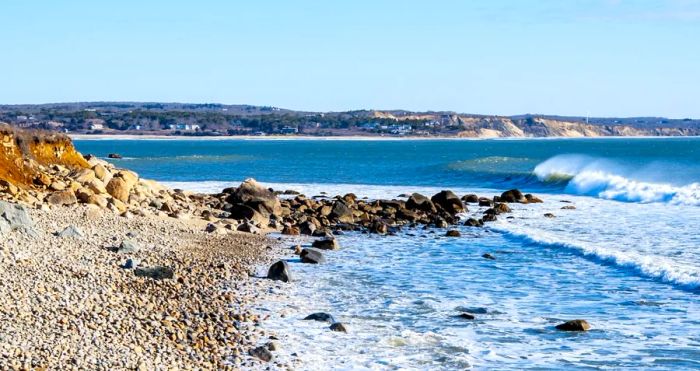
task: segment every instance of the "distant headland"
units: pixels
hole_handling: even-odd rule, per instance
[[[54,130],[82,137],[89,135],[109,136],[178,137],[281,136],[298,137],[391,137],[430,138],[436,137],[455,138],[489,138],[646,136],[700,136],[700,119],[671,119],[660,117],[647,117],[609,118],[528,114],[509,116],[468,114],[445,111],[416,112],[401,110],[362,110],[338,112],[319,112],[297,111],[267,106],[208,104],[118,102],[80,102],[27,105],[0,105],[0,122],[22,128]]]

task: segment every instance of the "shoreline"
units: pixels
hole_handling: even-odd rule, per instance
[[[230,141],[234,140],[257,141],[375,141],[482,141],[490,140],[499,141],[542,140],[576,140],[619,139],[685,139],[700,138],[700,136],[620,136],[576,137],[462,137],[446,136],[424,137],[413,136],[399,137],[367,136],[289,136],[281,135],[259,136],[180,136],[158,135],[136,135],[126,134],[122,135],[96,134],[66,134],[73,140],[91,141],[106,140],[153,140],[186,141]]]

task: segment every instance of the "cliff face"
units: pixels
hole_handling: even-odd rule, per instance
[[[13,184],[21,188],[32,186],[34,178],[41,173],[43,167],[54,165],[59,165],[74,169],[84,168],[88,167],[88,163],[75,149],[70,139],[65,135],[46,132],[32,131],[25,131],[12,128],[3,124],[0,128],[0,179]]]

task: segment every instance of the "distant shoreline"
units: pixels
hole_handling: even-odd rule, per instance
[[[392,137],[384,136],[298,136],[275,135],[261,136],[186,136],[164,135],[144,135],[122,134],[117,135],[105,134],[67,134],[72,140],[161,140],[184,141],[188,140],[215,141],[240,140],[258,140],[262,141],[269,140],[283,141],[306,140],[337,141],[391,141],[458,140],[470,141],[481,140],[500,140],[504,141],[513,140],[560,140],[564,139],[571,140],[614,139],[667,139],[700,138],[700,136],[613,136],[565,137],[561,136],[543,137],[467,137],[445,136],[433,136],[429,137],[417,136]]]

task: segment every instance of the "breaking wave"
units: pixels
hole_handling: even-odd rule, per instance
[[[508,238],[521,241],[527,243],[565,250],[595,262],[613,266],[630,271],[638,275],[676,286],[682,289],[695,292],[700,291],[700,270],[691,266],[681,265],[660,256],[649,256],[631,252],[616,251],[612,248],[599,246],[595,244],[584,243],[573,241],[563,241],[544,231],[530,231],[523,229],[509,229],[494,227],[493,229],[501,233]]]
[[[657,182],[653,181],[635,179],[633,175],[628,175],[630,170],[621,165],[608,160],[579,155],[560,155],[552,158],[536,166],[533,173],[542,182],[548,183],[566,181],[564,192],[572,194],[590,196],[619,201],[646,203],[658,202],[676,204],[700,206],[700,183],[696,182],[684,185],[676,185],[662,181]],[[636,168],[637,173],[642,170]],[[659,179],[665,175],[658,175]]]

